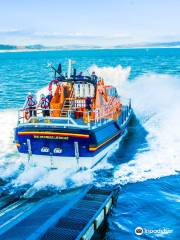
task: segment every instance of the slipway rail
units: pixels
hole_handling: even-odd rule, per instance
[[[22,240],[26,239],[29,240],[33,239],[34,240],[38,239],[47,240],[49,239],[86,240],[92,239],[96,234],[99,228],[102,227],[118,195],[118,191],[117,189],[97,188],[93,186],[86,186],[70,190],[41,199],[35,196],[34,198],[26,199],[21,199],[0,210],[0,239],[7,240]]]

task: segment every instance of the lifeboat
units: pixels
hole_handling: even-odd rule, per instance
[[[129,99],[124,103],[122,98],[119,96],[115,87],[111,85],[106,85],[104,79],[94,74],[85,77],[82,73],[77,76],[76,69],[72,69],[72,63],[70,59],[67,74],[61,73],[61,66],[60,64],[57,71],[53,66],[55,73],[55,79],[50,82],[49,89],[52,95],[49,104],[49,116],[43,116],[43,110],[37,107],[35,116],[30,116],[27,109],[20,109],[18,116],[18,123],[15,129],[15,140],[18,151],[22,154],[24,161],[34,166],[43,166],[49,168],[59,168],[63,169],[74,168],[92,168],[106,155],[117,146],[127,132],[129,123],[133,115],[133,111],[131,105],[131,100]]]

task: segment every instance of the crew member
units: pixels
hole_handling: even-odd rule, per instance
[[[81,72],[77,75],[77,79],[80,80],[84,80],[83,72]]]
[[[49,101],[47,97],[43,94],[41,94],[40,103],[39,101],[38,108],[39,106],[42,110],[43,117],[49,116],[50,115],[49,110]]]
[[[92,98],[88,97],[86,99],[86,108],[89,112],[91,109],[91,99]]]
[[[37,102],[32,93],[30,92],[29,92],[26,98],[23,108],[24,110],[29,111],[29,117],[36,117],[37,113],[36,112],[36,108]]]
[[[52,92],[53,91],[49,91],[49,93],[46,98],[47,98],[47,99],[49,102],[49,109],[50,107],[50,103],[53,97]]]
[[[93,71],[91,75],[91,77],[95,84],[97,83],[97,78],[98,78],[96,74],[95,75],[95,71]]]

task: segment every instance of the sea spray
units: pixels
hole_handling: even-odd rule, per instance
[[[128,80],[131,70],[131,66],[124,68],[120,65],[115,66],[117,67],[109,67],[111,66],[105,67],[99,67],[96,65],[94,65],[90,67],[88,71],[91,72],[95,71],[95,74],[99,77],[104,78],[105,82],[114,86],[117,87],[118,90],[120,90],[120,87]]]
[[[96,65],[91,65],[87,70],[87,71],[89,74],[95,71],[95,74],[99,77],[104,78],[107,84],[112,84],[113,81],[113,85],[118,88],[125,82],[126,82],[130,74],[131,68],[130,66],[126,68],[124,68],[120,65],[118,65],[115,67],[99,67]],[[39,90],[36,94],[37,99],[39,100],[42,93],[46,95],[48,95],[49,91],[48,90],[48,85],[43,88]]]
[[[4,179],[12,178],[17,175],[17,171],[20,171],[21,163],[21,159],[19,154],[13,141],[14,141],[14,129],[16,125],[17,121],[17,110],[13,109],[7,109],[9,110],[4,110],[0,111],[0,178],[6,180]]]
[[[180,170],[180,152],[179,148],[180,144],[180,129],[178,117],[180,114],[179,103],[180,105],[180,92],[179,79],[170,75],[162,75],[153,73],[137,77],[134,81],[125,83],[121,91],[132,98],[133,106],[135,112],[141,123],[148,132],[146,139],[148,144],[148,150],[137,152],[132,160],[127,163],[121,164],[114,173],[115,178],[114,183],[119,183],[124,184],[130,182],[134,182],[147,180],[175,174]]]
[[[128,80],[131,67],[124,69],[120,66],[114,67],[99,67],[95,65],[90,67],[90,70],[94,70],[98,76],[101,76],[111,84],[116,86],[121,96],[125,96],[132,99],[132,107],[139,121],[148,133],[146,139],[148,144],[148,148],[142,149],[138,149],[133,159],[116,167],[113,184],[119,184],[117,183],[125,184],[129,182],[134,182],[176,174],[180,169],[180,152],[179,148],[180,144],[180,129],[178,116],[180,116],[180,111],[179,107],[180,103],[180,91],[179,78],[170,75],[151,73],[142,75],[131,81]],[[122,162],[120,158],[118,162]]]
[[[179,162],[180,152],[179,153],[180,136],[178,120],[179,109],[180,89],[178,85],[178,79],[169,75],[160,75],[155,73],[143,75],[131,81],[128,80],[131,67],[123,68],[119,65],[116,67],[105,67],[101,68],[94,65],[89,68],[89,72],[95,70],[97,75],[103,77],[109,84],[116,85],[119,91],[120,95],[132,98],[132,105],[136,115],[142,125],[148,132],[146,139],[148,144],[148,149],[138,149],[132,160],[126,163],[120,164],[115,167],[113,184],[121,183],[122,184],[130,182],[143,181],[152,178],[156,178],[173,174],[180,170]],[[94,176],[94,171],[98,171],[98,169],[106,169],[107,160],[105,164],[97,165],[95,169],[87,172],[77,173],[67,172],[64,174],[58,171],[46,172],[39,168],[29,169],[27,172],[21,173],[13,183],[16,185],[22,185],[28,182],[34,190],[44,188],[47,186],[54,186],[62,188],[66,188],[70,185],[75,186],[89,182],[95,182]],[[0,153],[2,158],[14,162],[19,161],[19,156],[15,146],[13,143],[13,128],[15,127],[17,119],[17,110],[6,110],[1,113],[1,130],[5,138],[1,136],[1,146]],[[47,92],[47,87],[38,91],[38,97],[41,92]],[[85,180],[88,173],[89,175],[88,181],[83,181]],[[8,171],[9,176],[12,172]],[[119,163],[122,161],[119,158]],[[15,171],[13,167],[12,171]]]
[[[11,109],[6,110],[0,111],[0,158],[1,162],[2,160],[6,155],[7,154],[14,152],[16,148],[13,142],[14,135],[14,131],[13,129],[15,128],[17,121],[17,110]]]

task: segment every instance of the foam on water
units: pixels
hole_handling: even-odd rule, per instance
[[[95,65],[94,65],[89,68],[89,72],[91,72],[95,71],[96,75],[100,77],[103,77],[106,82],[106,83],[111,84],[116,87],[119,88],[126,82],[127,82],[129,75],[130,75],[131,67],[124,68],[120,65],[118,65],[115,67],[99,67]]]
[[[180,161],[179,163],[180,155],[180,129],[178,116],[180,116],[180,111],[179,107],[180,101],[180,90],[179,79],[168,75],[149,74],[138,78],[131,82],[129,82],[123,87],[122,92],[127,94],[132,97],[134,109],[141,123],[148,132],[147,138],[148,148],[146,151],[138,151],[132,161],[120,165],[114,174],[115,179],[115,183],[122,183],[142,181],[149,179],[152,179],[175,174],[180,170]]]
[[[47,172],[47,169],[46,168],[36,167],[32,167],[27,165],[24,170],[25,171],[21,172],[15,180],[13,180],[12,184],[15,186],[19,186],[27,184],[30,184],[31,185],[38,181],[39,179],[43,178],[44,174],[45,176]]]
[[[106,67],[100,68],[96,66],[92,66],[90,69],[95,71],[99,76],[103,76],[105,80],[107,79],[110,83],[118,88],[120,95],[131,98],[134,111],[143,127],[148,131],[147,139],[148,145],[148,149],[139,149],[132,161],[117,166],[114,175],[114,180],[113,184],[133,182],[141,181],[176,174],[180,169],[180,128],[178,116],[180,116],[180,88],[179,79],[174,76],[154,73],[146,74],[131,81],[127,81],[130,71],[130,67],[125,69],[120,66],[114,67]]]
[[[16,125],[17,121],[17,110],[11,109],[6,110],[0,111],[0,177],[4,179],[9,178],[7,177],[12,177],[12,175],[16,173],[19,168],[21,164],[20,157],[13,142],[14,138],[14,129]]]
[[[88,184],[96,183],[95,177],[94,176],[94,172],[97,170],[103,169],[103,170],[107,169],[112,168],[112,165],[107,162],[107,158],[104,158],[99,164],[92,169],[88,169],[80,171],[77,172],[75,169],[64,170],[60,169],[55,170],[51,170],[47,172],[43,176],[33,183],[31,188],[27,190],[26,194],[25,192],[25,197],[30,197],[36,192],[39,190],[43,189],[52,188],[56,188],[57,190],[61,190],[71,187],[69,188],[77,187]],[[31,182],[32,184],[32,179]],[[21,184],[23,183],[22,181]]]
[[[179,159],[180,155],[179,144],[180,146],[180,129],[178,117],[180,114],[179,104],[180,94],[180,88],[179,79],[169,75],[150,74],[139,77],[132,81],[128,81],[128,77],[130,73],[130,67],[124,69],[119,64],[116,68],[110,67],[106,67],[100,68],[94,65],[89,68],[90,71],[95,70],[97,75],[101,76],[110,83],[114,85],[118,88],[120,95],[131,97],[134,110],[143,127],[147,130],[148,134],[146,138],[148,145],[147,149],[139,149],[132,160],[126,163],[121,164],[115,167],[113,184],[119,183],[124,184],[131,182],[143,181],[147,179],[156,178],[176,174],[180,169]],[[102,163],[98,165],[92,170],[88,170],[78,173],[71,171],[62,172],[62,170],[49,171],[38,168],[25,168],[25,170],[20,172],[18,177],[12,182],[16,187],[27,183],[33,186],[26,195],[30,195],[35,191],[48,186],[52,186],[63,189],[70,186],[77,186],[95,181],[95,177],[94,172],[100,169],[108,169],[113,167],[104,159]],[[19,155],[13,142],[13,129],[16,125],[17,119],[17,110],[6,110],[0,112],[0,129],[1,133],[0,138],[0,173],[6,177],[11,175],[18,170],[20,162]],[[47,87],[38,92],[37,97],[43,92],[47,91]],[[13,165],[9,166],[9,162],[13,162]]]
[[[10,153],[15,152],[15,145],[13,144],[13,140],[14,134],[13,129],[16,125],[17,121],[17,111],[15,110],[2,110],[4,111],[0,111],[0,149],[0,156],[1,164],[5,156]]]

